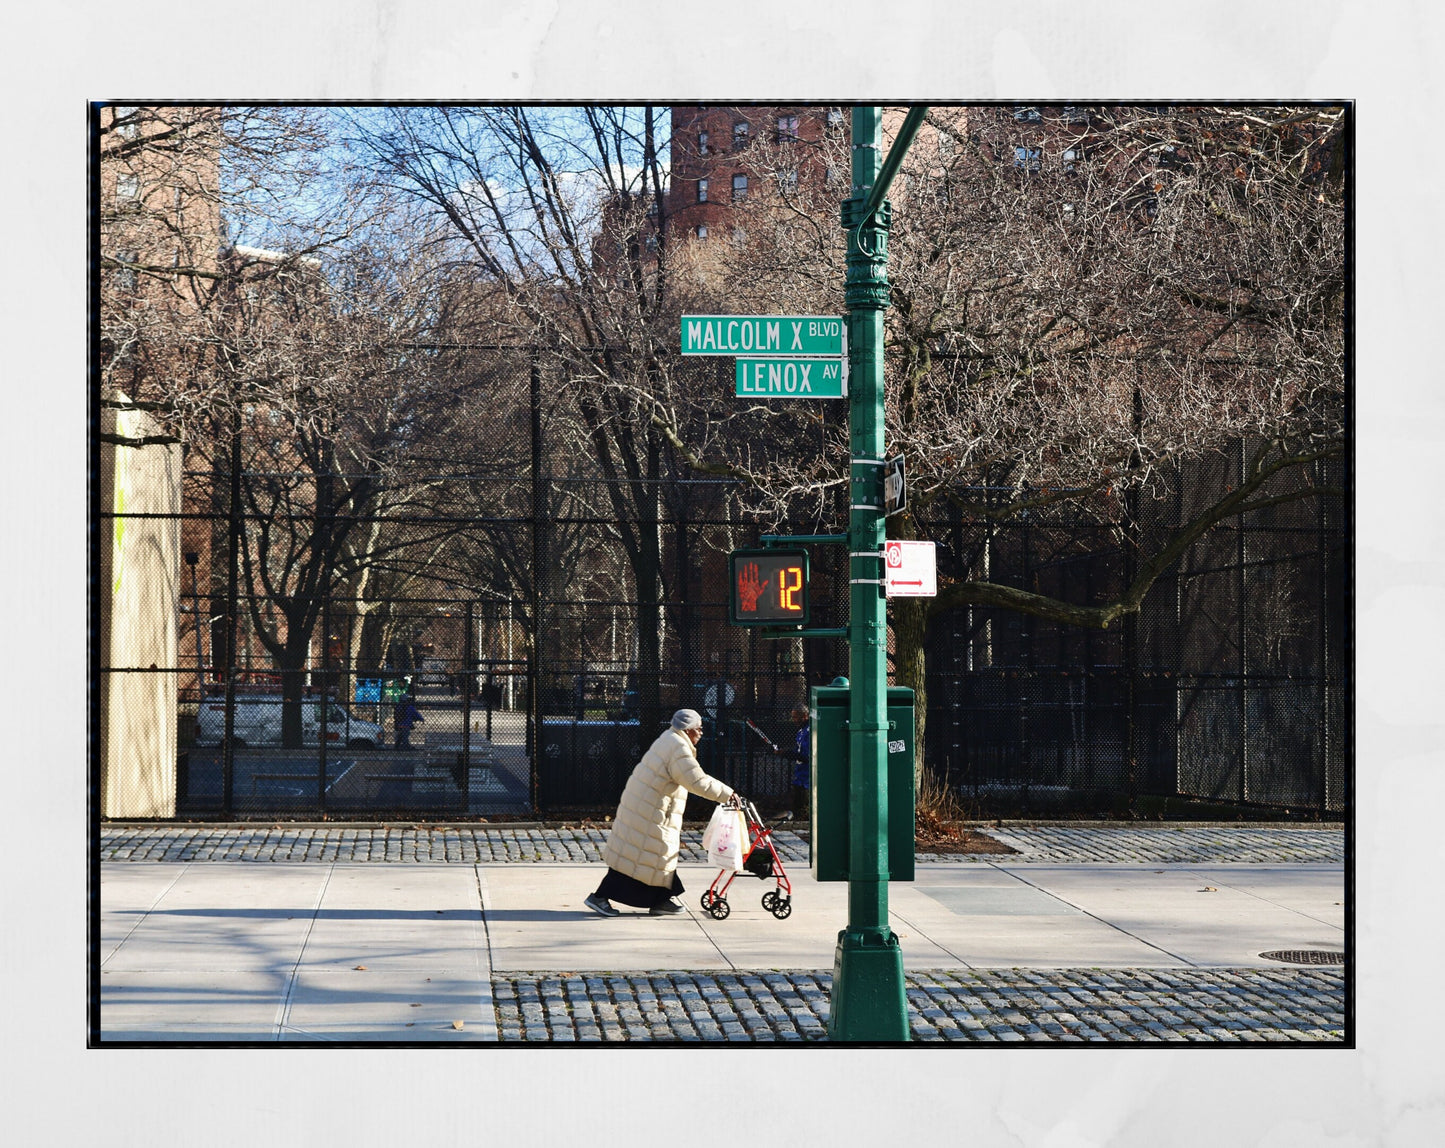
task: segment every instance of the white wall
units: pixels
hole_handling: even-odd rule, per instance
[[[172,670],[177,664],[177,614],[180,582],[180,519],[99,518],[97,544],[101,555],[100,628],[95,649],[96,668]],[[100,710],[101,817],[174,817],[177,744],[177,674],[170,672],[115,672],[99,674]],[[97,506],[100,511],[133,514],[180,514],[181,449],[173,443],[131,447],[102,444]],[[105,410],[101,429],[134,438],[157,432],[153,418],[143,412]]]

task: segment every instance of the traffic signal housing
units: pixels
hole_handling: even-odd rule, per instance
[[[810,618],[808,552],[800,549],[735,550],[729,556],[729,622],[741,626],[783,626],[806,625]]]

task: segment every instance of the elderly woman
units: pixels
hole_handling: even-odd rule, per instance
[[[613,917],[621,914],[611,901],[649,910],[650,916],[672,915],[685,911],[676,895],[685,891],[676,872],[679,857],[681,825],[688,791],[719,803],[733,795],[733,790],[704,772],[696,759],[695,748],[702,735],[701,717],[695,710],[683,709],[674,713],[669,730],[663,731],[634,768],[625,787],[602,857],[609,867],[596,892],[586,898],[585,905],[602,916]]]

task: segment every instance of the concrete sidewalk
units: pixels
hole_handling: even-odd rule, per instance
[[[153,864],[117,861],[102,863],[99,947],[101,1041],[178,1041],[813,1040],[826,1032],[827,987],[837,933],[846,922],[846,884],[813,882],[804,861],[788,861],[793,913],[778,921],[758,903],[774,882],[739,876],[729,897],[732,913],[720,922],[701,912],[697,900],[717,871],[695,864],[682,866],[688,912],[677,918],[597,917],[581,905],[602,874],[596,864],[302,862],[198,861]],[[912,1024],[919,1039],[1341,1039],[1344,978],[1340,969],[1301,969],[1260,956],[1270,950],[1344,950],[1343,869],[1339,864],[1060,864],[995,857],[975,864],[920,864],[916,882],[890,886],[890,907],[908,971]]]

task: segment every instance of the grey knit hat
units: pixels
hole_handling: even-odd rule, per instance
[[[689,709],[681,709],[675,712],[671,720],[671,729],[679,732],[690,729],[700,729],[702,725],[702,720],[699,712]]]

